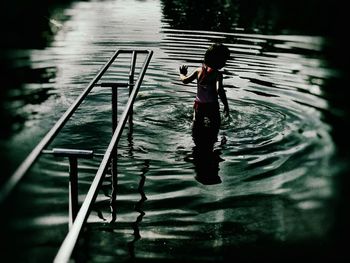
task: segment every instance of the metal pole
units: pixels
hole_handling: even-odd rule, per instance
[[[83,158],[88,159],[93,158],[93,154],[94,154],[92,150],[73,149],[61,148],[55,148],[52,150],[43,150],[43,153],[52,154],[56,157],[68,157],[69,161],[69,229],[71,229],[79,210],[78,193],[78,158]]]
[[[78,212],[78,165],[77,158],[72,156],[70,157],[69,158],[69,166],[70,164],[69,171],[69,230],[73,224]]]
[[[130,63],[129,81],[129,96],[131,95],[134,85],[134,78],[135,66],[136,62],[137,54],[134,50],[132,53],[131,64]],[[132,106],[129,112],[129,125],[130,129],[132,129],[133,113],[133,108]]]
[[[112,218],[111,222],[114,222],[116,219],[116,206],[117,186],[117,148],[115,148],[112,153],[111,164],[111,169],[112,187],[110,204],[112,216]],[[119,87],[116,86],[112,87],[112,124],[113,134],[118,124],[118,118],[117,114],[118,108],[117,101],[118,103],[118,88]]]
[[[118,111],[118,104],[117,106],[118,100],[118,88],[119,87],[115,86],[113,87],[112,88],[112,133],[114,133],[116,126],[117,128],[118,120],[118,115],[117,117]]]

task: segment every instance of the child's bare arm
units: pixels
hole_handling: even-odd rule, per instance
[[[225,116],[228,116],[229,114],[229,108],[227,99],[225,91],[223,87],[223,79],[221,74],[217,82],[217,91],[220,98],[220,99],[224,105],[224,112]]]
[[[181,65],[179,69],[180,73],[180,77],[181,81],[185,84],[187,84],[191,82],[197,78],[198,70],[198,69],[192,72],[191,74],[187,76],[187,69],[189,68],[185,65]]]

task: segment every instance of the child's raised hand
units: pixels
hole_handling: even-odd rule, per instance
[[[180,74],[187,75],[188,70],[188,66],[187,65],[183,65],[179,67]]]

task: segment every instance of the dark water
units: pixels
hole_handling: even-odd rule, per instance
[[[330,92],[339,86],[344,73],[342,65],[333,55],[337,45],[332,34],[327,31],[334,23],[316,23],[321,13],[307,24],[307,10],[300,8],[299,3],[280,5],[266,5],[256,1],[251,9],[239,2],[228,1],[219,5],[195,1],[79,1],[49,14],[49,26],[54,33],[45,47],[8,49],[4,61],[11,62],[10,73],[16,76],[17,82],[6,82],[10,88],[3,97],[2,110],[7,125],[1,127],[1,162],[4,180],[78,96],[116,48],[145,48],[154,50],[154,54],[134,107],[134,124],[132,134],[126,129],[118,148],[118,171],[117,220],[112,223],[109,207],[110,180],[107,176],[88,221],[88,225],[76,253],[80,260],[90,262],[115,262],[141,259],[174,261],[180,258],[195,261],[235,259],[259,259],[333,258],[342,259],[345,255],[338,243],[344,220],[342,182],[347,170],[346,141],[339,139],[339,124],[348,114],[341,94]],[[4,224],[5,258],[13,262],[51,262],[67,231],[68,198],[68,160],[44,155],[23,180],[1,212]],[[197,151],[191,135],[192,106],[195,95],[195,84],[184,86],[178,81],[178,67],[185,62],[192,70],[200,64],[206,48],[215,41],[225,42],[233,54],[226,66],[224,83],[231,111],[229,118],[224,118],[210,160]],[[110,90],[97,87],[50,146],[90,149],[103,154],[111,135],[111,121]],[[82,202],[101,160],[96,158],[79,162],[79,197]],[[121,57],[119,66],[106,78],[124,81],[128,72],[129,58]],[[285,17],[293,11],[293,6],[306,26],[292,23],[293,19]],[[127,98],[127,91],[120,91],[120,111]],[[213,19],[204,19],[203,13]]]

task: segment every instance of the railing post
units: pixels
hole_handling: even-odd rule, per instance
[[[55,148],[52,150],[43,150],[43,153],[48,154],[52,154],[56,157],[68,157],[69,161],[69,228],[70,230],[75,220],[79,210],[78,193],[78,158],[83,158],[88,159],[93,158],[93,150],[66,149],[60,148]]]
[[[114,86],[110,87],[112,88],[112,133],[114,133],[116,126],[117,128],[118,120],[118,115],[117,117],[118,111],[118,104],[117,106],[118,100],[118,86]]]
[[[130,65],[129,80],[129,97],[132,92],[134,85],[134,76],[135,68],[137,53],[134,51],[133,51]],[[129,112],[129,125],[130,129],[132,129],[133,113],[133,108],[132,106]]]
[[[117,149],[116,147],[113,151],[111,161],[110,163],[111,167],[111,171],[112,187],[110,205],[112,214],[112,218],[111,222],[114,222],[116,219],[116,207],[117,185],[117,179],[118,181],[117,174]],[[112,134],[114,133],[116,128],[118,124],[118,118],[117,114],[118,108],[117,101],[118,103],[118,86],[112,86],[112,127],[113,131]]]
[[[73,224],[75,219],[78,212],[78,166],[77,157],[73,156],[69,156],[69,166],[70,164],[69,171],[69,230]]]

